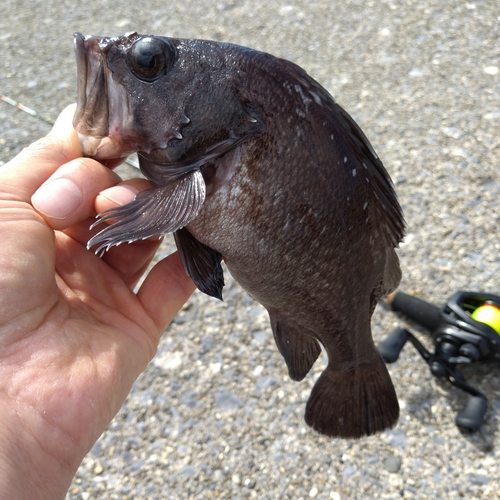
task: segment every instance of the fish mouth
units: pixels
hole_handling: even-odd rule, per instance
[[[105,50],[108,44],[107,39],[98,37],[86,37],[79,33],[74,33],[74,44],[77,66],[77,108],[73,120],[73,125],[78,134],[84,156],[100,159],[120,158],[125,157],[135,151],[130,144],[120,137],[121,123],[120,119],[127,110],[127,99],[125,93],[120,91],[116,85],[110,85],[112,78],[112,73],[106,64]]]

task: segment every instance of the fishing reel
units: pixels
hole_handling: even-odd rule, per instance
[[[432,304],[401,292],[397,292],[388,297],[387,303],[393,311],[399,312],[418,323],[432,333],[434,344],[434,353],[429,352],[409,330],[398,326],[379,344],[378,349],[385,362],[390,363],[396,361],[405,343],[409,340],[429,366],[433,375],[444,378],[471,396],[465,407],[456,417],[455,423],[462,431],[474,432],[480,429],[487,407],[487,397],[477,389],[466,383],[464,375],[455,367],[460,364],[470,364],[475,362],[500,360],[500,297],[485,293],[460,291],[451,296],[448,301],[441,309]]]

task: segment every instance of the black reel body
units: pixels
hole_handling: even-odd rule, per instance
[[[434,354],[428,351],[411,332],[401,327],[396,327],[378,346],[379,352],[387,363],[395,362],[407,340],[411,342],[429,366],[433,375],[447,379],[455,386],[472,395],[466,406],[456,417],[456,423],[463,431],[476,432],[480,427],[487,409],[487,398],[480,391],[466,383],[463,374],[456,369],[456,365],[483,361],[500,360],[500,335],[490,326],[472,318],[472,313],[478,308],[486,304],[500,308],[500,297],[487,293],[461,291],[454,294],[441,309],[418,298],[398,292],[392,298],[390,305],[393,310],[401,313],[420,324],[432,333],[435,349]]]
[[[474,320],[471,315],[479,307],[486,304],[490,304],[500,308],[500,297],[491,294],[468,292],[456,292],[441,309],[441,320],[439,325],[433,333],[433,337],[436,344],[436,352],[440,352],[445,356],[449,355],[451,363],[467,363],[468,361],[462,360],[463,356],[471,360],[468,362],[500,360],[500,336],[491,326]],[[458,356],[457,360],[453,359]]]

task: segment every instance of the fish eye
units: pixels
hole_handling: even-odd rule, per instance
[[[168,42],[157,38],[149,37],[145,37],[136,41],[131,48],[130,53],[130,61],[133,73],[140,79],[149,82],[154,81],[167,71],[172,64],[175,56],[175,48]]]

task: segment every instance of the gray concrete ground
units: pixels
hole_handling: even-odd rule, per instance
[[[457,289],[475,289],[500,294],[500,204],[500,6],[496,0],[468,1],[449,0],[317,1],[156,1],[89,0],[77,3],[66,0],[3,0],[0,22],[0,92],[52,119],[77,96],[71,32],[118,35],[129,31],[230,41],[260,49],[294,60],[325,86],[361,125],[394,179],[408,224],[408,235],[399,252],[404,274],[402,288],[439,304]],[[465,369],[466,376],[490,397],[483,433],[464,437],[454,425],[454,416],[466,401],[466,395],[432,378],[426,366],[408,346],[390,370],[402,407],[400,422],[394,430],[360,441],[329,440],[310,431],[302,421],[305,402],[323,360],[301,384],[292,382],[275,347],[265,313],[228,277],[224,304],[197,293],[167,331],[155,359],[135,385],[125,405],[82,464],[68,494],[67,499],[241,498],[346,499],[387,498],[500,498],[499,442],[500,382],[498,366],[484,365]],[[48,125],[0,101],[0,161],[5,162],[26,145],[48,131]],[[380,341],[398,319],[379,307],[373,317],[374,336]]]

